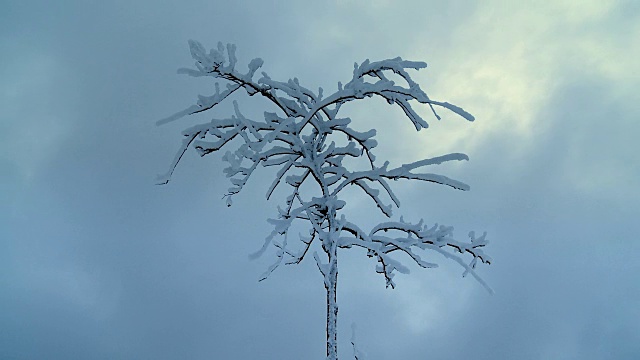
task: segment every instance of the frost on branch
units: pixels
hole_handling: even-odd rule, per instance
[[[196,104],[158,123],[163,124],[186,115],[209,110],[239,89],[244,89],[249,96],[259,94],[271,102],[276,112],[265,112],[262,120],[249,119],[242,114],[238,103],[234,101],[234,113],[228,118],[214,118],[209,122],[183,130],[183,143],[162,183],[167,182],[186,150],[191,146],[202,156],[227,148],[222,159],[228,164],[224,170],[232,185],[225,195],[230,206],[232,196],[240,192],[258,167],[277,167],[278,171],[267,191],[267,199],[281,183],[290,186],[290,193],[275,219],[269,220],[276,227],[260,251],[253,255],[260,255],[270,244],[277,248],[277,261],[267,274],[282,264],[295,264],[300,262],[316,238],[323,242],[339,240],[339,246],[343,248],[354,246],[362,247],[379,262],[378,272],[384,275],[388,286],[395,286],[393,279],[395,272],[408,272],[407,268],[388,255],[395,251],[402,252],[419,265],[426,268],[436,266],[423,261],[415,250],[431,250],[457,262],[484,285],[474,271],[477,261],[491,262],[481,249],[486,243],[483,237],[467,243],[454,240],[451,228],[441,226],[428,228],[421,223],[413,225],[402,222],[392,222],[381,224],[366,235],[353,224],[346,221],[339,234],[331,231],[331,223],[338,223],[335,213],[345,205],[335,206],[341,191],[350,184],[359,187],[385,216],[391,217],[393,208],[401,205],[388,180],[418,180],[440,184],[461,190],[469,190],[469,185],[442,175],[421,171],[425,167],[451,161],[469,160],[465,154],[455,153],[402,165],[390,170],[388,161],[379,166],[372,151],[376,146],[376,130],[358,131],[350,127],[351,119],[338,117],[339,107],[348,102],[376,95],[401,108],[418,131],[429,124],[412,109],[413,101],[431,106],[436,117],[434,106],[444,107],[471,121],[473,117],[457,106],[432,100],[411,77],[408,71],[425,68],[427,64],[397,58],[374,62],[366,60],[361,65],[355,64],[352,79],[333,93],[324,97],[301,85],[297,77],[284,82],[273,80],[265,72],[257,81],[253,78],[264,62],[258,58],[251,60],[245,73],[237,71],[236,45],[218,43],[217,49],[206,50],[199,42],[190,41],[191,54],[196,61],[196,69],[180,69],[179,72],[193,76],[209,76],[226,82],[224,91],[216,82],[214,95],[200,96]],[[294,251],[287,247],[287,242],[273,242],[277,236],[286,236],[291,225],[296,219],[310,223],[309,237],[299,236],[303,248]],[[341,165],[345,157],[363,157],[367,158],[370,170],[352,171]],[[320,197],[304,200],[300,191],[301,184],[310,181],[317,183],[321,191]],[[387,73],[394,73],[404,80],[404,84],[397,84],[388,78]],[[463,262],[460,256],[467,254],[473,258],[470,263]],[[391,203],[386,203],[380,194],[386,194]],[[384,235],[392,230],[397,234],[393,237]],[[347,145],[335,145],[340,140]]]
[[[297,78],[282,81],[274,80],[264,71],[256,81],[256,74],[264,63],[259,57],[250,61],[246,71],[239,71],[235,45],[218,43],[217,48],[207,51],[199,42],[189,41],[191,52],[196,69],[180,69],[179,73],[197,77],[211,77],[216,81],[212,95],[199,95],[197,103],[157,123],[164,124],[186,116],[210,110],[240,89],[250,96],[260,95],[273,105],[259,120],[246,117],[237,102],[233,102],[234,110],[231,115],[184,129],[182,143],[167,173],[158,182],[166,184],[185,152],[192,147],[201,156],[224,150],[223,161],[227,164],[223,171],[232,184],[225,195],[228,207],[232,205],[232,196],[241,192],[256,170],[262,167],[274,167],[278,171],[265,191],[268,200],[279,186],[288,187],[288,195],[274,218],[268,220],[274,227],[260,250],[251,256],[258,257],[270,246],[276,247],[276,260],[263,275],[263,280],[282,264],[299,264],[315,244],[322,249],[321,253],[311,251],[327,288],[328,314],[327,358],[336,359],[335,321],[337,314],[335,291],[337,280],[337,252],[339,248],[361,247],[378,262],[377,271],[384,276],[387,286],[394,287],[395,272],[408,273],[408,269],[394,254],[398,254],[424,268],[432,268],[438,266],[423,259],[425,253],[439,254],[460,264],[464,270],[464,276],[470,274],[485,287],[490,289],[474,271],[478,263],[490,263],[491,259],[482,251],[487,243],[484,234],[479,238],[471,231],[468,242],[456,240],[453,235],[453,228],[440,225],[427,226],[422,220],[414,225],[403,220],[383,222],[367,232],[348,220],[344,212],[346,205],[340,198],[343,189],[354,186],[361,190],[386,217],[391,218],[394,208],[400,207],[400,201],[393,191],[390,180],[416,180],[443,185],[459,190],[469,190],[469,186],[457,180],[427,171],[428,167],[451,161],[467,161],[467,155],[455,153],[409,163],[391,169],[388,161],[380,164],[373,152],[377,145],[375,129],[357,130],[351,127],[351,118],[338,116],[342,105],[349,102],[374,97],[382,98],[391,105],[398,105],[416,130],[427,128],[429,123],[412,108],[417,104],[427,105],[438,120],[437,107],[444,108],[471,122],[475,118],[461,108],[446,102],[432,100],[412,78],[410,72],[425,68],[427,64],[398,58],[354,64],[353,77],[345,84],[339,82],[336,92],[325,94],[322,87],[316,92],[302,85]],[[346,158],[364,159],[366,170],[354,170],[342,165]],[[294,235],[289,232],[296,220],[308,224],[308,233]],[[302,184],[315,183],[316,194],[301,193]],[[301,241],[290,244],[294,237]]]
[[[354,245],[366,249],[368,257],[374,257],[378,260],[377,272],[384,275],[387,286],[396,287],[393,279],[396,270],[401,273],[409,273],[408,269],[389,255],[393,252],[403,253],[411,259],[422,268],[436,268],[438,264],[427,262],[421,258],[419,251],[432,251],[440,254],[446,258],[454,260],[465,269],[463,275],[472,274],[489,292],[493,292],[488,286],[474,271],[478,261],[489,264],[492,259],[485,254],[483,248],[487,245],[486,232],[480,238],[476,238],[474,232],[469,232],[470,242],[461,242],[453,239],[453,227],[444,226],[436,224],[430,227],[424,224],[422,220],[416,224],[406,222],[401,218],[399,222],[390,222],[380,223],[368,233],[364,232],[355,225],[350,223],[343,224],[343,230],[350,235],[339,238],[339,247],[344,248],[350,248]],[[472,256],[470,263],[464,262],[461,256],[467,254]]]

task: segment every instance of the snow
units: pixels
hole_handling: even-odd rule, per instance
[[[276,248],[276,259],[259,280],[264,280],[282,264],[297,264],[305,257],[313,243],[320,244],[324,256],[314,250],[313,257],[323,278],[328,297],[327,330],[327,353],[330,360],[337,358],[336,325],[338,308],[335,299],[338,269],[337,250],[358,247],[367,249],[367,255],[378,262],[376,271],[383,275],[387,286],[395,288],[394,277],[396,272],[408,274],[410,269],[394,256],[399,255],[423,268],[435,268],[437,264],[424,261],[419,254],[434,252],[458,263],[464,270],[463,276],[470,274],[484,287],[491,290],[475,271],[476,264],[492,262],[483,250],[487,244],[486,233],[479,237],[473,232],[469,233],[470,242],[456,241],[451,227],[434,224],[429,228],[422,219],[417,223],[391,220],[394,208],[400,208],[400,203],[388,181],[401,179],[425,181],[465,191],[470,189],[467,184],[443,175],[422,171],[426,167],[452,161],[469,160],[465,154],[453,153],[409,163],[390,169],[388,161],[379,166],[372,151],[377,145],[375,128],[361,131],[351,128],[351,119],[337,117],[342,104],[378,96],[384,98],[389,104],[399,106],[418,131],[428,127],[428,123],[413,110],[412,103],[428,105],[439,120],[433,106],[442,107],[472,122],[474,117],[459,107],[449,103],[431,100],[410,75],[409,71],[425,68],[428,64],[398,58],[354,64],[353,78],[345,84],[338,82],[337,91],[326,95],[320,87],[316,93],[300,84],[296,77],[285,82],[272,79],[264,72],[259,80],[254,80],[255,72],[265,64],[261,58],[250,60],[247,73],[237,72],[236,45],[218,43],[217,48],[208,51],[197,41],[188,41],[196,69],[180,69],[179,72],[192,76],[209,76],[226,82],[226,89],[222,91],[216,82],[214,95],[199,96],[196,104],[159,121],[159,125],[193,114],[210,110],[236,91],[243,89],[251,96],[260,95],[273,104],[272,112],[265,111],[262,120],[246,118],[237,102],[233,101],[234,111],[230,118],[214,119],[207,123],[193,126],[183,131],[183,141],[167,173],[158,181],[167,183],[186,150],[193,146],[201,156],[226,149],[223,159],[227,164],[224,170],[232,185],[225,195],[227,207],[232,205],[232,196],[240,193],[258,166],[279,168],[267,191],[268,200],[279,185],[290,187],[284,208],[278,207],[277,217],[268,220],[273,229],[253,258],[261,256],[270,245]],[[344,210],[347,204],[340,198],[342,190],[351,185],[358,187],[389,220],[373,227],[368,233],[349,220]],[[300,221],[309,225],[309,236],[298,235],[302,248],[289,249],[289,233],[293,223]],[[341,164],[345,157],[366,159],[369,169],[356,171]],[[316,183],[319,193],[303,194],[300,186],[310,182]],[[391,81],[385,74],[396,74],[403,80],[401,84]],[[361,354],[356,350],[354,337],[354,357],[361,359]],[[464,260],[465,255],[471,257],[470,263]]]

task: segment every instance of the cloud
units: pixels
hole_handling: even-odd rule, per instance
[[[175,68],[192,65],[185,42],[192,37],[211,47],[218,41],[237,43],[241,64],[258,55],[266,60],[264,69],[274,78],[298,77],[304,85],[334,89],[337,81],[350,79],[353,61],[400,56],[429,62],[429,68],[414,75],[432,97],[460,105],[478,118],[473,124],[440,110],[445,119],[438,123],[426,108],[418,108],[432,127],[417,134],[399,110],[375,99],[345,110],[359,128],[380,128],[379,156],[398,162],[455,151],[468,152],[472,161],[433,169],[471,184],[472,192],[398,183],[404,217],[454,225],[461,236],[469,230],[488,230],[493,264],[479,271],[497,292],[491,297],[471,279],[460,279],[461,269],[438,258],[441,268],[397,276],[398,289],[389,291],[365,254],[352,251],[341,253],[341,355],[348,357],[349,324],[357,321],[359,341],[371,359],[396,358],[510,358],[633,358],[638,352],[637,305],[640,293],[636,284],[638,243],[633,226],[638,209],[637,99],[640,8],[633,2],[439,2],[418,2],[402,7],[393,2],[338,1],[330,4],[277,1],[222,5],[203,0],[183,5],[164,3],[61,3],[59,7],[12,4],[0,22],[1,67],[0,176],[0,210],[0,308],[9,310],[0,315],[0,358],[206,358],[217,357],[281,359],[322,358],[324,350],[324,292],[313,261],[278,270],[267,282],[255,283],[271,260],[269,253],[255,263],[247,260],[270,230],[265,218],[272,216],[276,204],[263,202],[265,187],[256,177],[228,210],[220,198],[229,185],[217,157],[202,159],[189,152],[169,186],[153,187],[154,175],[165,171],[179,143],[179,130],[192,124],[230,115],[226,107],[213,114],[156,128],[154,121],[191,104],[199,93],[210,94],[212,83],[175,75]],[[354,218],[366,225],[376,220],[367,200],[350,202]],[[260,117],[262,103],[242,96],[242,111]]]
[[[448,127],[440,145],[452,148],[474,144],[481,146],[490,139],[494,141],[496,136],[512,138],[511,151],[534,151],[537,136],[554,125],[542,116],[556,90],[575,79],[598,78],[615,83],[616,91],[626,88],[629,93],[630,84],[637,84],[638,64],[630,62],[639,48],[628,44],[637,43],[638,26],[627,18],[622,20],[625,4],[613,2],[604,3],[592,2],[581,3],[579,7],[571,2],[532,2],[525,4],[505,4],[501,2],[485,2],[474,14],[454,30],[451,46],[442,59],[437,52],[431,56],[438,67],[434,74],[436,80],[432,91],[442,97],[461,104],[479,119],[471,128],[465,124]]]

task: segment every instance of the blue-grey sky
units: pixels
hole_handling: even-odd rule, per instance
[[[433,121],[428,109],[419,109],[432,127],[417,134],[402,112],[374,99],[345,109],[363,131],[376,126],[381,144],[377,154],[394,162],[410,161],[454,151],[468,153],[471,162],[441,168],[442,172],[471,184],[470,193],[421,184],[397,183],[404,218],[454,225],[460,237],[470,230],[488,231],[493,264],[478,271],[497,293],[492,296],[453,264],[396,276],[397,289],[384,289],[384,279],[374,272],[374,264],[357,250],[341,252],[339,293],[341,357],[350,358],[350,323],[357,322],[359,342],[370,359],[640,359],[640,243],[637,232],[640,209],[640,94],[640,4],[636,1],[389,1],[382,0],[266,1],[4,1],[0,6],[0,302],[0,359],[324,359],[325,296],[322,280],[312,261],[280,269],[265,282],[256,281],[272,260],[270,252],[256,262],[247,259],[271,230],[265,219],[274,215],[277,202],[263,200],[267,185],[255,178],[228,209],[221,198],[229,186],[219,157],[203,158],[189,152],[168,186],[153,186],[156,174],[165,172],[180,142],[179,130],[209,117],[189,118],[157,128],[155,121],[192,104],[199,93],[211,94],[213,83],[176,74],[175,69],[192,65],[186,40],[195,39],[212,48],[219,41],[237,43],[240,63],[261,56],[271,77],[283,80],[296,76],[309,88],[335,89],[337,81],[349,81],[354,61],[395,57],[426,61],[430,66],[414,76],[432,98],[459,104],[478,118],[473,124],[441,111],[443,121]],[[373,205],[364,198],[352,198],[349,206],[366,221],[375,218]],[[243,112],[261,114],[263,102],[240,96]],[[228,117],[229,107],[221,106],[215,115]]]

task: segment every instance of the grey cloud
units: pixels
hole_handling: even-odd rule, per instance
[[[432,30],[432,39],[418,39],[444,55],[456,46],[451,33],[476,14],[476,6],[447,5],[359,10],[354,3],[326,10],[319,6],[263,1],[248,6],[193,2],[190,6],[139,2],[64,2],[31,6],[15,3],[2,15],[0,44],[9,57],[0,60],[12,83],[47,84],[2,102],[0,195],[0,357],[12,359],[151,358],[322,359],[324,351],[324,292],[313,262],[279,270],[263,283],[256,281],[272,258],[250,262],[246,256],[257,249],[270,229],[264,219],[273,215],[275,203],[263,203],[265,187],[255,180],[228,210],[220,198],[228,186],[218,158],[202,159],[190,153],[168,186],[153,186],[154,176],[166,170],[177,146],[180,129],[204,117],[156,128],[153,121],[191,104],[198,92],[207,93],[211,84],[175,75],[175,68],[191,66],[186,40],[193,37],[212,47],[218,40],[237,42],[241,62],[263,56],[266,70],[275,77],[297,76],[311,85],[336,86],[331,79],[350,76],[352,61],[401,55],[410,59],[412,50],[398,34],[416,27]],[[471,279],[460,279],[461,270],[442,261],[442,269],[419,271],[398,279],[399,288],[388,292],[363,253],[344,254],[340,294],[342,351],[347,359],[350,321],[359,323],[358,337],[370,359],[427,357],[449,359],[474,355],[480,358],[605,358],[630,359],[638,357],[637,305],[640,295],[634,276],[639,267],[631,255],[639,251],[633,230],[638,198],[635,148],[636,100],[609,80],[568,72],[539,116],[549,128],[540,132],[532,152],[510,154],[515,143],[496,134],[481,144],[463,166],[443,170],[472,184],[469,194],[425,186],[401,186],[402,214],[419,214],[429,221],[455,225],[460,236],[472,229],[489,231],[494,264],[480,271],[497,292],[490,297]],[[420,315],[421,300],[411,290],[426,294],[425,304],[440,304],[445,316]],[[598,168],[621,173],[577,186],[575,171],[599,177]],[[28,152],[14,149],[27,143],[42,152],[28,172],[24,164]],[[42,58],[52,62],[47,80],[24,64],[37,64]],[[407,319],[412,316],[438,324],[412,329]],[[59,129],[50,142],[38,141],[39,130]],[[248,112],[261,111],[251,98],[242,98]],[[319,31],[334,24],[333,42]],[[355,208],[365,222],[370,214]],[[326,62],[331,68],[313,71]]]

